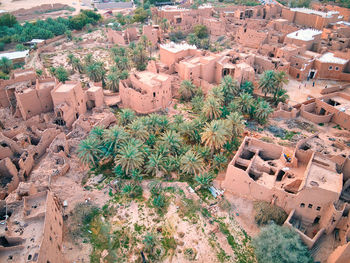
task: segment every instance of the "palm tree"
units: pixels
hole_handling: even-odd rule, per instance
[[[122,143],[125,142],[126,138],[127,138],[127,134],[124,129],[123,127],[116,125],[111,128],[108,129],[104,134],[104,144],[109,154],[116,154]]]
[[[202,143],[210,148],[213,154],[215,150],[220,150],[226,142],[228,137],[229,137],[229,132],[225,123],[223,120],[214,120],[209,123],[207,123],[205,127],[203,132],[201,133]]]
[[[104,68],[104,67],[103,63],[98,62],[94,62],[89,64],[86,66],[86,73],[90,79],[90,80],[95,82],[104,81],[104,78],[106,71]]]
[[[202,158],[196,153],[191,150],[189,150],[181,157],[180,161],[180,165],[182,172],[188,174],[192,174],[197,175],[203,168],[203,163],[204,165]]]
[[[109,89],[113,91],[114,92],[118,92],[119,90],[119,74],[116,72],[112,72],[107,75],[107,82]]]
[[[75,56],[72,61],[72,66],[73,70],[77,71],[81,74],[83,73],[84,69],[79,58],[75,58]]]
[[[119,114],[119,116],[118,120],[119,124],[124,126],[127,125],[133,121],[136,117],[135,112],[133,110],[129,109],[122,109]]]
[[[146,165],[146,171],[150,173],[154,176],[154,175],[157,177],[162,177],[162,174],[167,171],[166,168],[166,157],[162,154],[158,152],[157,152],[150,155]]]
[[[169,27],[168,20],[165,18],[163,18],[160,23],[160,26],[164,33]]]
[[[178,152],[182,145],[182,140],[180,136],[181,135],[174,131],[169,130],[171,131],[166,131],[161,137],[161,142],[168,146],[171,152],[174,153],[178,153]]]
[[[105,130],[103,127],[99,126],[94,126],[91,130],[89,136],[90,137],[95,139],[99,141],[102,141],[104,136]]]
[[[241,93],[234,101],[237,106],[237,109],[241,111],[244,114],[250,114],[251,112],[252,107],[254,104],[254,99],[251,94],[245,93]]]
[[[13,68],[13,64],[11,60],[6,57],[2,57],[0,60],[0,67],[3,72],[7,74],[9,74],[12,68]]]
[[[267,120],[269,115],[273,112],[273,110],[270,106],[269,103],[264,100],[260,100],[258,103],[254,113],[255,117],[260,124],[262,124],[266,123]]]
[[[279,102],[284,102],[282,103],[286,102],[286,101],[289,97],[289,95],[288,95],[286,90],[282,88],[278,90],[275,97],[274,98],[274,102],[276,106],[277,106]]]
[[[213,178],[214,178],[212,174],[207,172],[205,172],[195,177],[196,182],[200,185],[200,188],[209,188],[211,186]]]
[[[218,119],[221,115],[220,104],[217,99],[212,96],[208,96],[204,104],[202,111],[205,117],[209,120]]]
[[[243,117],[240,113],[236,111],[237,112],[231,112],[230,115],[227,116],[226,120],[227,126],[230,132],[231,138],[235,138],[239,136],[243,133],[244,129],[244,122],[245,122]]]
[[[209,92],[208,96],[211,96],[215,98],[219,103],[219,104],[223,103],[224,99],[224,93],[222,87],[218,86],[214,86]]]
[[[182,99],[186,101],[192,100],[190,99],[195,95],[197,88],[192,82],[188,80],[183,80],[180,86],[179,93]]]
[[[115,163],[118,167],[119,164],[127,175],[128,174],[133,170],[134,170],[138,169],[142,167],[144,161],[143,156],[141,149],[132,142],[128,142],[127,144],[122,146],[115,158]]]
[[[236,96],[239,94],[240,90],[239,86],[236,80],[232,78],[232,77],[228,75],[223,78],[220,85],[221,88],[224,96],[224,101],[225,105],[228,105],[234,98]]]
[[[265,97],[266,97],[267,93],[274,94],[274,93],[277,88],[275,74],[276,73],[272,70],[267,70],[269,71],[265,71],[261,77],[259,83],[259,87],[262,91],[263,92]]]
[[[69,66],[70,65],[74,64],[73,63],[73,59],[76,57],[71,53],[70,52],[67,56]]]
[[[79,158],[82,162],[82,163],[91,167],[96,167],[97,164],[99,160],[99,157],[102,153],[102,151],[99,144],[95,139],[91,137],[87,137],[86,139],[81,141],[79,144],[77,152]]]
[[[217,154],[216,153],[213,157],[213,168],[219,172],[220,171],[226,168],[227,166],[227,160],[226,156],[221,153]]]
[[[165,131],[169,124],[169,121],[166,115],[161,115],[153,113],[154,114],[150,114],[145,120],[146,120],[145,124],[146,123],[148,130],[156,134],[159,134]]]
[[[241,88],[241,92],[245,92],[251,94],[253,94],[254,86],[252,82],[250,81],[244,81],[246,82],[242,83]]]
[[[193,97],[191,101],[192,108],[193,112],[198,113],[200,113],[204,105],[203,97],[197,95]]]
[[[129,132],[131,136],[144,142],[145,141],[147,140],[149,136],[149,132],[147,131],[146,127],[142,122],[141,120],[137,119],[128,125]]]

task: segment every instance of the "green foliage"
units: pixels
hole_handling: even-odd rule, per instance
[[[18,51],[23,51],[27,49],[23,44],[17,44],[15,48],[17,52]]]
[[[265,225],[269,223],[273,220],[275,224],[282,225],[287,218],[288,216],[286,212],[283,209],[264,201],[258,201],[254,203],[255,215],[255,220],[258,225]]]
[[[58,66],[60,67],[54,68],[55,67],[50,68],[51,73],[56,77],[59,81],[64,83],[69,78],[68,71],[62,66]]]
[[[198,89],[192,82],[188,80],[185,80],[181,83],[179,91],[180,97],[180,98],[185,101],[189,101],[198,93]]]
[[[211,173],[209,173],[205,172],[207,173],[202,173],[198,176],[195,177],[196,182],[202,187],[200,188],[209,188],[211,186],[212,182],[212,181],[214,177]]]
[[[134,22],[138,22],[143,23],[150,17],[150,13],[149,10],[146,10],[141,7],[139,7],[135,10],[134,14],[133,19]]]
[[[2,57],[0,60],[0,67],[1,71],[5,73],[5,74],[9,74],[12,68],[13,68],[13,64],[11,60],[5,57]]]
[[[38,77],[42,76],[43,72],[43,70],[41,69],[36,69],[36,73]]]
[[[122,192],[122,193],[130,198],[138,198],[142,196],[143,190],[141,186],[137,184],[127,184],[123,187]]]
[[[15,16],[9,13],[6,13],[0,16],[0,27],[3,26],[9,27],[13,27],[16,23],[17,25],[17,21]]]
[[[273,224],[263,227],[260,233],[253,241],[253,245],[255,249],[255,253],[259,262],[289,263],[300,262],[310,263],[314,261],[313,260],[306,246],[302,242],[298,234],[291,229],[286,227],[283,227]]]
[[[81,13],[75,16],[68,19],[64,18],[59,18],[55,19],[49,18],[45,20],[38,20],[32,23],[26,22],[22,24],[17,23],[14,16],[7,14],[0,16],[0,29],[2,33],[1,41],[5,43],[16,42],[22,43],[31,40],[35,38],[42,39],[46,39],[51,38],[55,36],[66,34],[69,39],[70,35],[70,30],[76,29],[80,30],[87,24],[96,24],[100,20],[101,16],[89,10],[83,10]]]
[[[9,75],[5,73],[2,71],[0,71],[0,79],[5,79],[5,80],[9,79]]]
[[[4,51],[5,43],[4,42],[0,42],[0,51]]]
[[[199,37],[197,38],[202,39],[208,37],[208,30],[206,26],[204,25],[202,25],[198,24],[200,25],[195,25],[193,29],[193,31],[196,37]]]
[[[169,33],[169,39],[173,42],[177,43],[182,41],[182,40],[186,39],[186,35],[181,31],[174,31]]]

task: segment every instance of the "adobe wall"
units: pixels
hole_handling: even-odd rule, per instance
[[[314,65],[317,70],[317,71],[316,75],[318,79],[333,79],[337,80],[342,78],[343,74],[342,73],[344,69],[347,65],[331,63],[325,63],[318,61],[320,60],[315,60]],[[349,75],[350,77],[350,74],[348,74]],[[341,79],[344,80],[346,79]]]
[[[41,243],[38,260],[39,263],[55,262],[59,263],[63,263],[63,258],[61,250],[62,248],[62,231],[63,221],[62,214],[60,210],[58,202],[54,198],[48,190],[47,197],[45,205],[45,220],[44,224],[43,237]]]
[[[94,101],[95,105],[95,107],[100,107],[104,105],[104,97],[103,90],[101,86],[96,88],[96,86],[95,84],[95,88],[91,88],[86,91],[87,96],[87,100]]]
[[[34,89],[29,89],[29,88],[25,90],[26,91],[21,93],[19,92],[15,92],[15,94],[17,102],[17,106],[18,106],[21,113],[23,119],[26,120],[32,117],[41,113],[42,113],[41,103],[36,90]]]
[[[268,37],[268,33],[264,32],[259,32],[253,29],[248,28],[244,28],[240,27],[237,33],[236,40],[236,41],[246,47],[248,47],[258,49],[262,44],[266,42]]]
[[[339,199],[340,193],[333,192],[320,188],[308,188],[305,186],[305,182],[301,185],[298,193],[294,194],[287,192],[280,188],[273,187],[271,188],[255,181],[247,173],[254,162],[255,155],[249,162],[250,163],[246,171],[243,170],[234,166],[234,164],[241,154],[241,153],[247,140],[247,136],[242,143],[235,156],[229,164],[227,170],[224,181],[220,184],[222,188],[228,191],[253,200],[263,200],[269,202],[274,199],[276,205],[281,207],[289,213],[294,209],[296,210],[297,214],[312,222],[317,216],[322,216],[326,209],[336,201]],[[270,154],[272,159],[274,155],[282,154],[283,148],[277,145],[262,142],[255,139],[254,142],[254,147],[262,148]],[[310,161],[306,167],[304,173],[306,175],[308,174],[312,162]],[[313,208],[308,208],[310,203]],[[319,211],[316,207],[320,207]]]
[[[143,35],[147,37],[147,39],[151,42],[152,46],[156,46],[158,42],[158,30],[152,27],[152,25],[144,25],[143,28]]]
[[[350,242],[347,242],[346,244],[339,246],[330,254],[327,260],[327,263],[348,263],[350,256]]]
[[[165,81],[161,82],[155,86],[147,86],[146,87],[147,83],[143,83],[139,80],[133,75],[131,75],[127,81],[121,81],[119,87],[120,96],[124,107],[130,108],[141,114],[146,114],[154,112],[166,108],[169,104],[171,100],[171,78],[167,78]],[[132,83],[133,88],[129,87]]]
[[[112,28],[106,28],[106,33],[108,41],[109,42],[113,44],[124,45],[126,45],[126,43],[122,32],[120,31],[113,30]]]
[[[46,152],[46,150],[54,139],[60,132],[61,131],[55,128],[51,128],[44,130],[41,134],[41,138],[38,144],[38,145],[35,146],[35,150],[39,158],[40,157]]]
[[[321,115],[316,114],[317,110],[316,105],[316,103],[317,102],[306,105],[302,105],[300,109],[300,115],[306,119],[318,124],[321,123],[329,123],[331,120],[333,116],[333,114]]]
[[[335,11],[339,12],[340,15],[344,17],[343,20],[346,21],[350,21],[350,9],[343,7],[341,7],[334,5],[325,4],[313,2],[311,4],[312,8],[316,10],[327,11]]]
[[[10,182],[2,189],[0,187],[0,200],[4,199],[6,196],[12,192],[17,189],[19,182],[18,172],[16,167],[9,158],[5,158],[0,161],[0,175],[4,177],[5,176],[11,176],[12,178]]]

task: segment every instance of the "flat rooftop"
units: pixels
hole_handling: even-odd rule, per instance
[[[187,43],[179,43],[169,42],[171,43],[161,44],[160,47],[170,52],[175,53],[186,50],[192,49],[196,49],[198,48],[194,45],[190,45]]]
[[[336,167],[335,163],[330,160],[319,155],[315,154],[311,162],[312,162],[310,166],[306,180],[306,186],[311,188],[314,187],[318,187],[336,193],[340,193],[342,189],[342,176],[336,172]]]
[[[63,83],[65,84],[61,84],[55,91],[56,92],[60,92],[65,93],[63,92],[68,92],[73,89],[76,85],[76,83]]]
[[[333,16],[335,14],[339,14],[339,12],[335,11],[324,12],[311,9],[305,8],[291,8],[290,10],[295,12],[299,12],[309,14],[314,14],[325,18],[329,18]]]
[[[346,64],[349,60],[344,59],[336,57],[335,57],[334,53],[328,52],[327,52],[317,59],[321,62],[326,63],[342,64],[342,65]]]
[[[309,28],[310,29],[301,29],[297,31],[291,33],[286,36],[289,38],[296,39],[304,41],[309,41],[314,40],[315,36],[323,34],[322,33],[322,31],[317,30]]]

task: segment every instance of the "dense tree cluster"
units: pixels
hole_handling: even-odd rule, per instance
[[[259,87],[266,97],[267,95],[268,94],[273,95],[272,100],[275,104],[276,105],[280,102],[285,102],[288,97],[287,92],[283,87],[283,84],[287,84],[288,82],[287,74],[283,71],[278,72],[273,70],[269,70],[264,72],[260,79],[259,83]]]
[[[55,36],[61,35],[70,30],[80,30],[88,24],[95,24],[101,19],[101,15],[89,10],[84,10],[79,14],[73,17],[65,18],[60,18],[55,19],[49,18],[45,20],[38,20],[35,22],[26,22],[22,25],[18,23],[13,15],[7,13],[1,16],[0,17],[0,43],[20,42],[20,43],[24,42],[29,41],[35,38],[42,39],[47,39],[51,38]]]
[[[314,262],[307,248],[303,243],[297,233],[291,229],[272,224],[263,228],[258,236],[253,240],[253,244],[258,262],[290,263],[301,262],[309,263]]]

